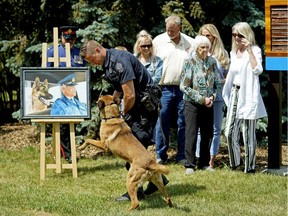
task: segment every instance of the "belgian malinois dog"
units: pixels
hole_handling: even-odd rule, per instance
[[[156,163],[156,160],[152,153],[146,150],[145,148],[132,133],[130,128],[120,115],[119,106],[121,100],[110,95],[106,95],[100,97],[97,103],[99,108],[101,121],[100,132],[100,140],[87,139],[78,149],[81,150],[90,144],[107,151],[111,151],[115,155],[129,162],[131,164],[126,180],[126,185],[127,191],[131,199],[131,205],[129,209],[130,211],[139,207],[139,202],[137,196],[137,189],[146,181],[150,181],[154,183],[162,193],[169,207],[172,207],[172,203],[170,198],[167,193],[162,180],[161,174],[168,174],[169,170],[167,166]]]

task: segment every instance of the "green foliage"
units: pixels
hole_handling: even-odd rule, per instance
[[[203,11],[201,6],[199,2],[191,2],[190,8],[191,12],[190,11],[190,16],[195,19],[201,19],[199,20],[204,21],[205,17],[205,12]]]
[[[23,64],[25,60],[24,55],[25,57],[24,49],[27,41],[25,36],[23,37],[18,36],[20,37],[19,38],[15,40],[10,41],[4,40],[6,41],[0,41],[0,45],[1,51],[0,56],[3,61],[2,62],[3,69],[9,69],[16,77],[20,77],[20,68]]]
[[[53,37],[53,27],[58,27],[62,25],[76,25],[81,29],[77,32],[78,36],[77,47],[85,39],[95,39],[108,48],[123,45],[131,52],[135,42],[137,33],[144,28],[155,36],[165,31],[165,18],[172,14],[178,14],[182,19],[182,32],[195,38],[201,25],[205,23],[212,23],[217,26],[228,53],[231,45],[231,28],[236,22],[247,21],[252,27],[255,33],[257,42],[261,48],[265,49],[264,16],[264,3],[257,0],[211,0],[207,1],[175,0],[170,1],[162,0],[147,0],[143,1],[127,0],[69,0],[61,1],[53,0],[49,1],[45,0],[37,1],[29,0],[11,1],[0,1],[2,27],[0,31],[0,105],[1,115],[8,116],[15,111],[19,110],[20,99],[19,86],[20,67],[36,67],[41,66],[42,42],[52,43]],[[91,75],[92,109],[104,85],[100,80],[101,68],[93,68]],[[265,72],[260,76],[262,93],[264,102],[268,96],[267,88],[269,80]],[[287,104],[283,102],[283,119],[285,127],[287,116]],[[86,127],[89,123],[85,122],[79,132],[84,134],[91,130]],[[287,95],[287,86],[283,91],[283,98]],[[96,121],[90,128],[94,128],[98,126]],[[221,11],[215,9],[221,7]],[[112,90],[111,86],[106,89]],[[15,99],[15,91],[17,96]]]
[[[192,37],[196,36],[197,32],[194,30],[195,28],[191,23],[204,21],[204,18],[205,12],[203,11],[199,2],[192,2],[186,9],[184,1],[175,0],[177,1],[169,1],[164,4],[162,8],[162,16],[165,18],[171,15],[172,14],[176,14],[181,17],[182,21],[182,32]],[[193,19],[193,22],[191,22],[191,19]],[[166,24],[161,24],[164,25]]]
[[[267,132],[268,118],[266,117],[264,118],[262,118],[257,121],[256,130],[260,131],[261,132]]]

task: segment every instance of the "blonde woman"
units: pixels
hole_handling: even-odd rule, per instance
[[[224,84],[228,70],[229,66],[229,57],[228,53],[225,49],[219,33],[215,25],[211,24],[204,24],[199,30],[199,35],[206,36],[209,40],[211,44],[208,55],[212,56],[216,59],[218,71],[221,79]],[[222,127],[223,116],[224,114],[222,110],[224,103],[222,96],[222,89],[217,95],[214,102],[213,107],[214,114],[213,133],[213,138],[211,143],[210,152],[210,157],[209,166],[214,169],[215,160],[219,150],[220,142]],[[199,157],[200,146],[200,142],[201,138],[199,133],[197,140],[197,151],[196,153]]]
[[[151,76],[154,84],[158,84],[162,76],[162,72],[163,62],[161,58],[155,55],[154,54],[152,39],[151,35],[150,35],[147,31],[143,30],[139,32],[137,36],[137,40],[134,46],[134,54],[143,65],[144,65]]]
[[[266,110],[264,104],[260,91],[259,75],[263,72],[261,49],[257,46],[254,33],[249,24],[245,22],[238,22],[232,28],[232,49],[230,53],[231,63],[227,77],[223,89],[223,98],[227,107],[227,117],[225,131],[225,135],[227,139],[229,157],[231,169],[235,169],[241,165],[240,144],[240,132],[242,132],[243,141],[245,150],[245,164],[244,173],[255,173],[256,147],[256,123],[257,119],[267,116]]]

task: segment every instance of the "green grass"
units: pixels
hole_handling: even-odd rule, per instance
[[[263,216],[287,216],[287,177],[264,174],[259,172],[254,175],[250,175],[239,172],[231,171],[226,168],[217,169],[216,173],[210,173],[206,171],[196,171],[194,175],[186,176],[184,168],[176,164],[169,164],[171,172],[167,177],[170,181],[166,188],[168,193],[171,197],[174,207],[169,209],[159,192],[158,192],[140,201],[140,208],[131,212],[127,211],[131,202],[118,203],[113,200],[125,191],[125,181],[127,172],[124,167],[125,162],[113,156],[103,156],[96,160],[88,159],[81,159],[78,164],[78,178],[72,178],[72,170],[63,170],[61,174],[56,174],[54,170],[47,170],[44,182],[40,183],[39,151],[38,147],[28,147],[18,151],[8,151],[0,148],[0,215],[11,215],[15,216],[30,215],[85,215],[110,216],[127,215],[147,215],[180,216],[184,215],[205,216],[240,216],[244,215]],[[48,154],[47,159],[52,160]]]

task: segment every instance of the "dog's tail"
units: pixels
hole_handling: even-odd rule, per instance
[[[170,171],[168,167],[164,165],[160,164],[159,164],[155,162],[156,163],[152,163],[149,167],[149,169],[155,172],[157,172],[163,174],[169,174]]]

